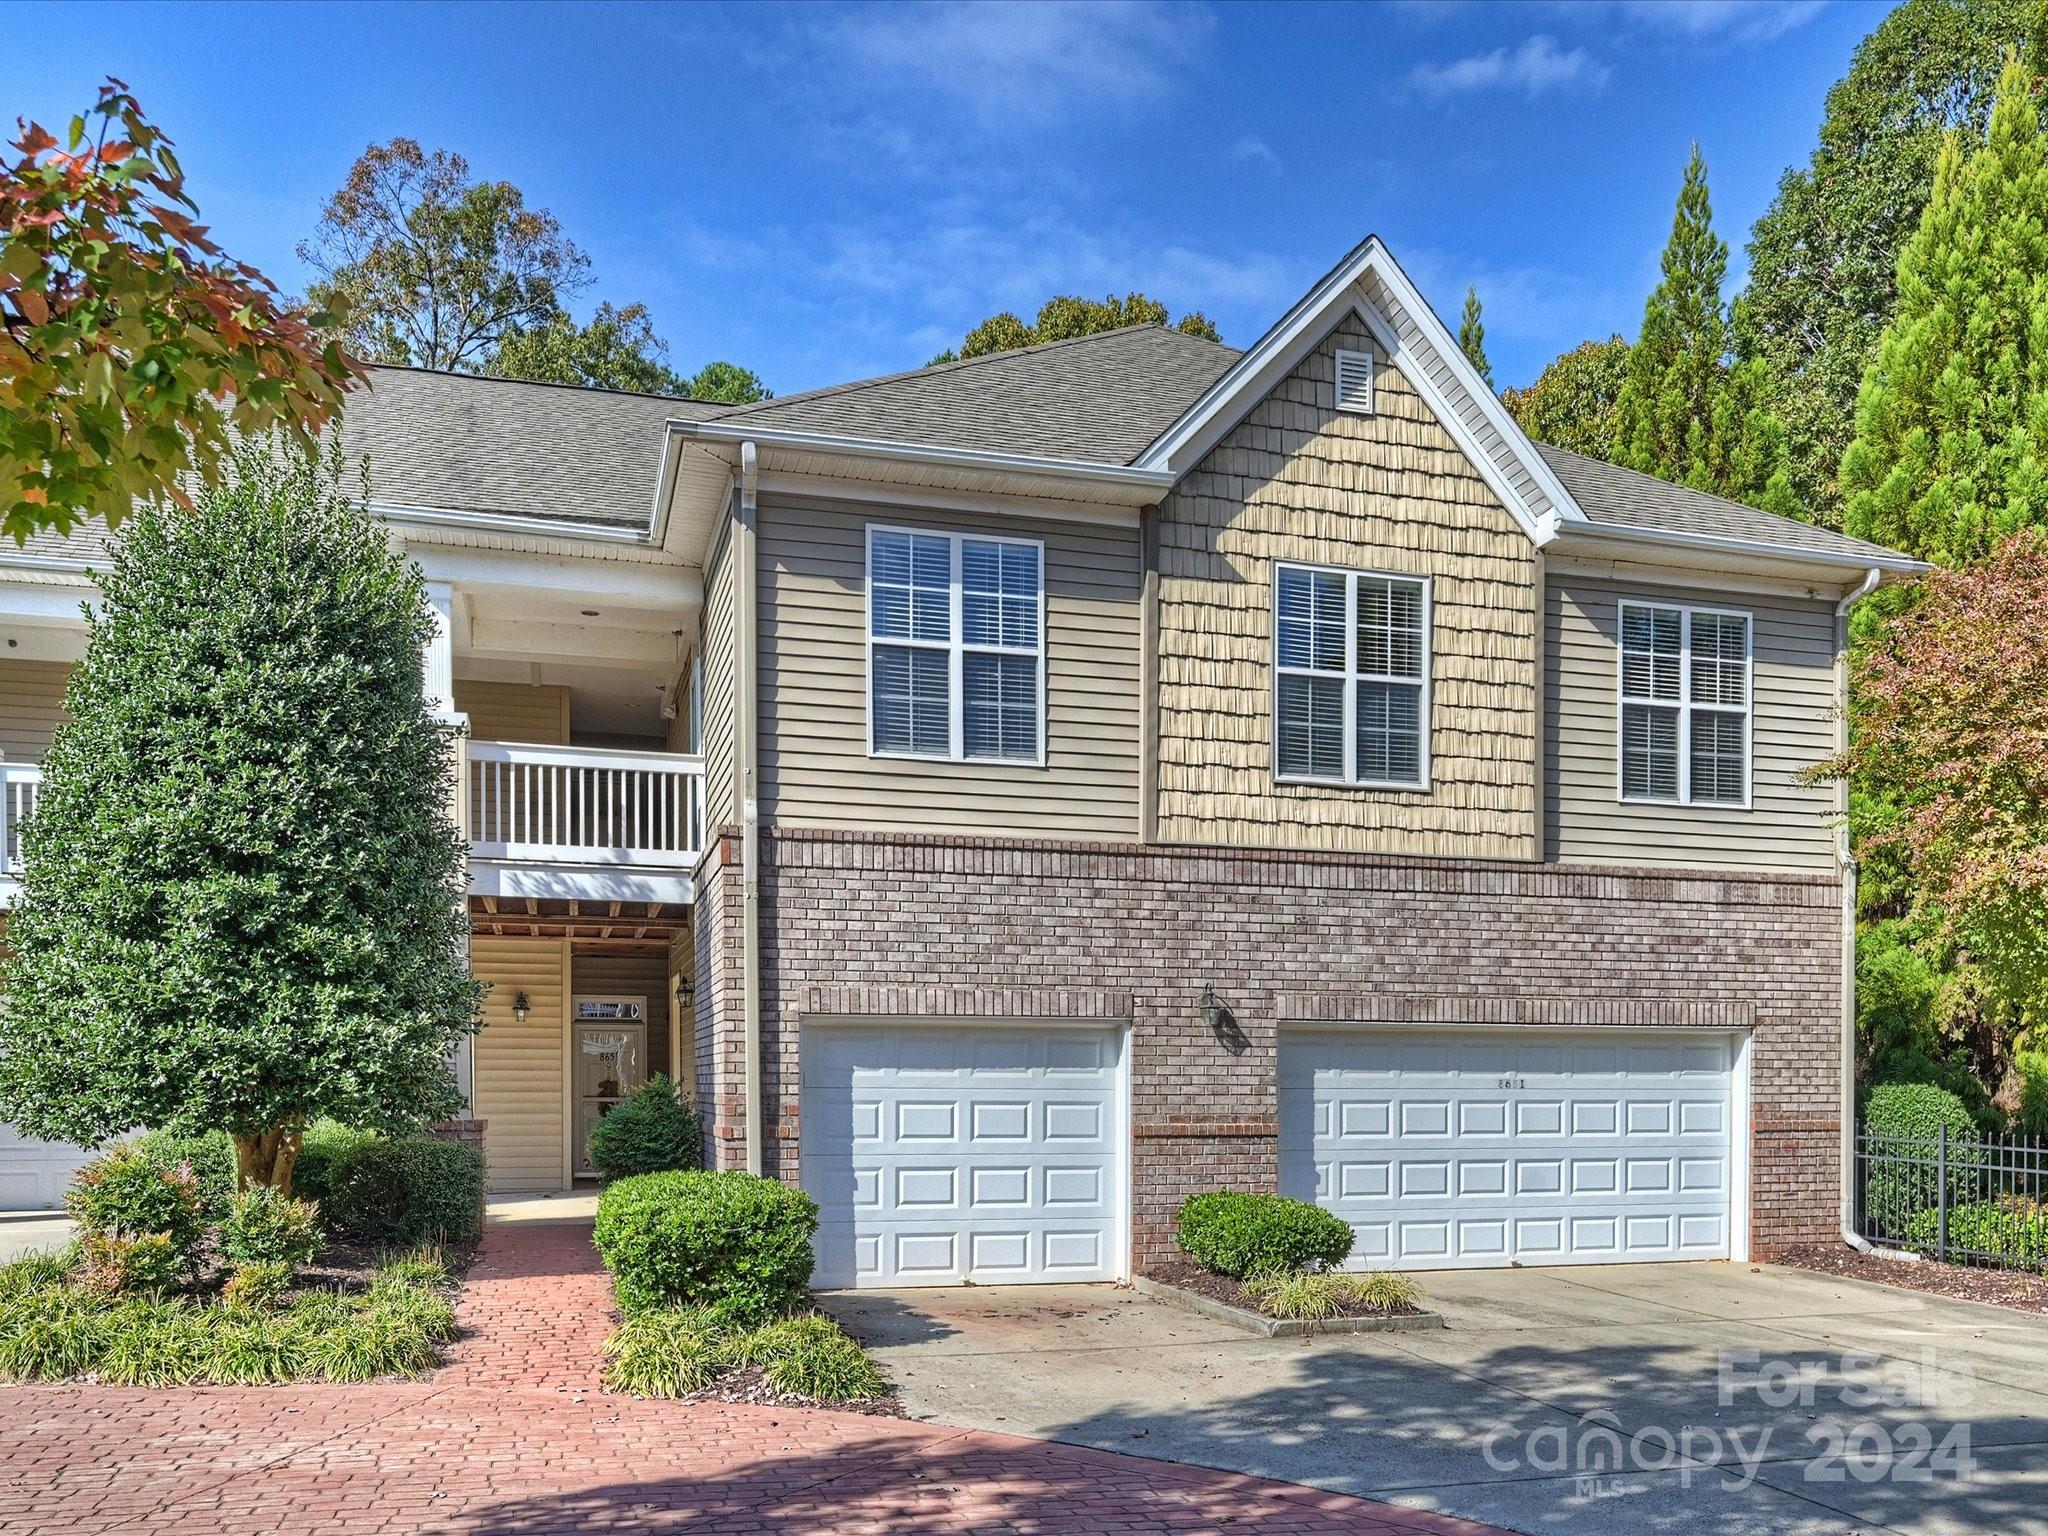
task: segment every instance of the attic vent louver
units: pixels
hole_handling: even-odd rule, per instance
[[[1368,351],[1338,349],[1335,354],[1335,408],[1341,411],[1368,414],[1373,413],[1373,354]]]

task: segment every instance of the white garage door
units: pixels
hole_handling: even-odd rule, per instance
[[[809,1027],[802,1040],[801,1181],[822,1207],[814,1284],[822,1288],[1113,1280],[1119,1277],[1124,1224],[1121,1036],[1113,1030],[983,1028],[969,1026]]]
[[[70,1144],[32,1140],[22,1136],[12,1127],[0,1122],[0,1211],[38,1210],[59,1208],[72,1174],[94,1154]]]
[[[1730,1038],[1601,1030],[1488,1032],[1443,1030],[1288,1033],[1280,1045],[1278,1076],[1282,1192],[1326,1206],[1355,1228],[1354,1265],[1411,1269],[1726,1258],[1731,1255],[1732,1127],[1735,1116],[1735,1044]]]

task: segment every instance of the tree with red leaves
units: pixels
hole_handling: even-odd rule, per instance
[[[19,120],[12,158],[0,161],[0,529],[19,541],[47,528],[62,533],[95,516],[117,524],[138,500],[187,503],[181,477],[213,479],[234,437],[278,431],[310,450],[362,371],[325,334],[333,323],[325,312],[296,313],[257,269],[226,257],[200,222],[169,138],[148,122],[126,84],[110,79],[92,110],[73,118],[63,141],[40,125]]]

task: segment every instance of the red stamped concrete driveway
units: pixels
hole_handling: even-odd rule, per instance
[[[464,1336],[445,1367],[427,1381],[347,1387],[157,1390],[69,1387],[0,1387],[0,1532],[233,1536],[307,1531],[481,1533],[690,1531],[911,1536],[942,1532],[1179,1533],[1222,1531],[1490,1536],[1488,1527],[1245,1476],[984,1432],[834,1412],[652,1402],[603,1395],[594,1374],[609,1320],[609,1290],[582,1225],[493,1227],[460,1304]]]

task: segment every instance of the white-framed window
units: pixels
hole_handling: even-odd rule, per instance
[[[1374,410],[1374,356],[1371,350],[1339,349],[1334,352],[1334,406],[1341,411],[1371,415]]]
[[[1408,789],[1427,788],[1429,772],[1429,645],[1431,613],[1429,584],[1423,578],[1292,564],[1277,564],[1274,585],[1274,775],[1276,780]]]
[[[1042,762],[1044,750],[1044,683],[1043,544],[1038,540],[869,525],[867,535],[869,694],[869,748],[872,755]]]
[[[1748,806],[1750,797],[1753,618],[1746,612],[1626,600],[1619,605],[1619,799],[1627,801]]]

